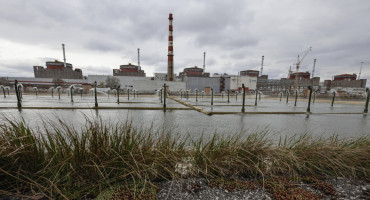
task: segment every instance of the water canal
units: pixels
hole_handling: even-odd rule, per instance
[[[43,120],[56,122],[57,117],[77,127],[85,123],[85,117],[94,118],[98,116],[105,121],[110,123],[121,122],[131,119],[135,126],[146,128],[152,127],[170,129],[177,133],[184,134],[189,134],[195,138],[201,134],[208,135],[215,133],[224,134],[232,134],[237,132],[244,131],[248,134],[257,131],[268,130],[273,137],[288,136],[307,132],[313,135],[320,135],[327,137],[337,133],[340,137],[357,137],[370,134],[370,116],[362,114],[364,108],[365,100],[357,105],[336,103],[332,108],[330,102],[316,102],[311,105],[311,115],[301,114],[224,114],[206,115],[200,112],[190,109],[186,106],[173,100],[167,99],[167,108],[172,109],[165,112],[161,109],[163,105],[157,96],[141,96],[137,98],[120,95],[120,104],[117,104],[117,98],[113,96],[102,95],[98,96],[99,107],[103,107],[107,109],[88,109],[94,107],[94,97],[90,95],[78,96],[73,97],[74,102],[72,103],[70,97],[64,94],[61,98],[48,96],[24,95],[22,106],[25,108],[20,111],[16,108],[16,98],[13,94],[5,98],[1,97],[0,110],[0,115],[19,119],[23,118],[28,124],[34,127],[40,126]],[[245,112],[305,112],[307,107],[307,99],[300,99],[295,107],[293,97],[286,104],[286,99],[268,99],[263,97],[255,107],[255,98],[251,95],[246,98]],[[241,98],[230,98],[229,104],[226,97],[214,97],[214,106],[210,105],[211,99],[207,97],[199,97],[197,102],[194,96],[188,99],[177,97],[176,98],[210,112],[240,112],[242,103]],[[51,108],[65,108],[63,109],[49,109]],[[356,114],[344,114],[346,113],[358,113]]]

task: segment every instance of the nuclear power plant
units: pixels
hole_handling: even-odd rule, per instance
[[[211,77],[210,72],[206,72],[206,52],[203,52],[203,67],[198,67],[197,65],[189,66],[180,66],[184,70],[177,75],[174,72],[174,50],[173,43],[174,39],[173,32],[173,15],[171,12],[168,17],[169,23],[167,66],[167,73],[154,73],[154,77],[147,77],[140,63],[140,48],[137,49],[137,66],[131,63],[120,65],[118,69],[113,69],[112,75],[90,75],[83,77],[81,69],[77,68],[74,71],[72,64],[66,62],[65,44],[62,44],[63,50],[63,62],[56,60],[46,62],[46,69],[41,66],[33,66],[35,78],[25,77],[6,77],[11,82],[17,80],[27,86],[35,86],[46,87],[56,84],[52,81],[56,78],[62,79],[65,86],[76,84],[86,87],[97,82],[100,87],[106,87],[106,81],[108,77],[114,77],[118,80],[122,89],[134,89],[144,92],[151,93],[162,87],[165,82],[168,87],[169,91],[176,91],[185,90],[209,92],[211,88],[217,93],[229,91],[233,92],[240,91],[243,83],[248,91],[253,91],[257,90],[261,91],[265,94],[270,94],[296,90],[303,92],[309,85],[322,94],[333,90],[338,91],[365,91],[366,83],[367,79],[360,79],[360,75],[352,74],[343,74],[334,76],[333,80],[325,80],[320,83],[320,77],[314,77],[316,59],[314,59],[314,66],[312,72],[312,78],[310,72],[303,72],[299,71],[299,65],[312,49],[312,46],[305,52],[303,56],[298,56],[298,60],[296,65],[297,71],[293,72],[290,68],[287,78],[275,79],[269,79],[268,74],[262,74],[264,65],[265,56],[262,56],[261,66],[260,70],[250,69],[242,69],[234,75],[230,75],[223,73],[215,73]]]

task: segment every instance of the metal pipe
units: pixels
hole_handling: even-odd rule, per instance
[[[64,68],[66,68],[66,61],[65,50],[65,46],[66,45],[62,44],[63,52],[64,64]]]
[[[309,100],[308,98],[309,101],[308,102],[307,113],[310,113],[310,107],[311,101],[312,91],[312,87],[310,86],[308,86],[309,92]]]

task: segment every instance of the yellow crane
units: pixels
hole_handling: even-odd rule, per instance
[[[307,55],[312,49],[312,47],[309,47],[307,51],[305,51],[302,57],[301,56],[301,60],[298,54],[298,59],[296,65],[295,63],[296,67],[296,72],[295,76],[294,89],[295,91],[298,87],[298,74],[301,62],[302,62]]]

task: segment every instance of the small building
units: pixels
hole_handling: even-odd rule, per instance
[[[242,91],[242,84],[244,84],[246,91],[255,90],[256,90],[257,84],[257,77],[255,76],[231,76],[230,79],[230,90],[233,91]]]
[[[357,75],[355,74],[340,74],[342,75],[338,75],[334,76],[334,81],[340,81],[345,80],[349,81],[351,80],[355,80],[357,79]]]
[[[120,65],[120,69],[113,69],[113,76],[129,76],[144,77],[146,76],[145,72],[141,68],[141,67],[136,65],[132,65],[130,62],[128,65]]]
[[[66,63],[66,67],[64,67],[64,62],[61,62],[57,60],[53,61],[50,61],[46,62],[46,70],[44,67],[40,66],[33,66],[35,79],[36,78],[52,78],[73,79],[83,79],[82,70],[78,68],[77,67],[74,71],[72,64],[68,63]]]
[[[309,72],[307,71],[305,72],[294,72],[289,74],[289,79],[291,80],[295,80],[296,78],[296,76],[298,76],[298,80],[306,79],[310,79],[311,76]]]
[[[198,68],[197,66],[193,66],[195,67],[186,68],[183,70],[184,71],[179,73],[179,77],[183,79],[185,77],[210,77],[210,74],[205,72],[204,72],[203,68]]]
[[[243,70],[245,71],[240,71],[240,76],[248,76],[255,77],[259,77],[259,71],[257,70]]]

